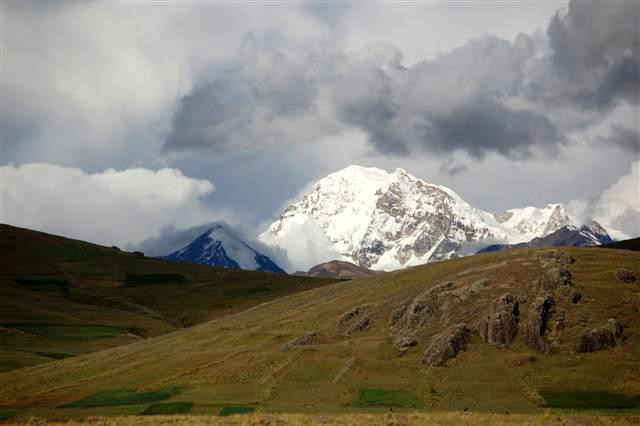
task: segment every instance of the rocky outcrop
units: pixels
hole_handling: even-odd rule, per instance
[[[567,265],[571,264],[575,262],[574,258],[568,254],[560,250],[554,249],[549,249],[551,250],[546,250],[542,252],[538,255],[543,262],[552,263],[559,265]]]
[[[451,287],[453,283],[447,282],[436,286],[421,294],[416,297],[409,303],[401,306],[392,313],[389,323],[390,336],[393,344],[401,355],[412,345],[407,346],[406,341],[413,340],[418,341],[417,336],[421,330],[437,317],[442,303],[440,296],[445,290]]]
[[[480,323],[478,327],[478,335],[486,342],[497,347],[506,347],[513,341],[518,331],[519,311],[519,304],[515,297],[510,294],[505,294],[493,302],[486,317]]]
[[[371,320],[371,306],[367,304],[363,304],[355,307],[343,314],[339,319],[337,325],[338,332],[343,335],[352,336],[365,330],[370,326]]]
[[[571,273],[566,266],[561,265],[559,266],[554,266],[547,269],[538,279],[538,283],[537,287],[539,292],[541,291],[552,292],[556,290],[562,286],[571,285],[572,279]]]
[[[615,277],[619,282],[628,283],[632,283],[636,281],[636,278],[632,271],[628,269],[624,268],[619,268],[615,273]]]
[[[459,352],[465,350],[466,346],[470,339],[470,331],[465,324],[456,324],[448,328],[443,332],[433,337],[429,346],[424,353],[422,359],[422,365],[426,366],[441,367],[445,366],[447,361],[457,356]]]
[[[622,336],[623,326],[615,319],[609,319],[606,327],[584,330],[581,334],[576,345],[576,351],[581,353],[599,351],[616,345],[616,341]]]
[[[527,317],[524,333],[524,341],[527,346],[538,351],[543,352],[548,348],[543,338],[546,331],[547,331],[551,308],[552,308],[554,301],[550,293],[536,298],[529,307]]]
[[[313,344],[316,340],[317,334],[315,331],[305,333],[305,334],[296,338],[291,340],[283,345],[281,349],[284,351],[287,351],[296,347],[301,346]]]
[[[582,294],[580,291],[576,290],[575,290],[571,292],[569,296],[569,302],[573,304],[577,304],[582,298]]]

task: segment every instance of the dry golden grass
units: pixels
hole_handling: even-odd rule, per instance
[[[640,277],[640,253],[621,250],[563,248],[577,260],[570,267],[574,285],[584,296],[578,304],[570,303],[567,295],[559,291],[555,309],[565,311],[563,328],[554,321],[551,335],[554,345],[548,353],[538,353],[523,344],[523,325],[509,348],[500,349],[487,344],[474,334],[466,350],[442,368],[422,368],[419,360],[433,333],[438,332],[440,321],[432,322],[418,345],[399,358],[390,344],[388,321],[395,308],[441,283],[452,282],[450,289],[460,300],[443,311],[451,312],[450,322],[474,322],[486,313],[487,305],[507,291],[523,298],[521,324],[525,324],[529,301],[533,300],[535,279],[545,271],[536,250],[527,249],[481,255],[432,264],[321,287],[291,295],[184,330],[128,345],[0,374],[0,407],[17,411],[14,422],[33,416],[50,419],[137,415],[147,407],[130,405],[83,408],[57,408],[98,392],[115,389],[152,391],[168,386],[186,386],[186,391],[164,402],[191,402],[193,417],[170,417],[171,422],[190,421],[194,424],[250,424],[261,419],[281,419],[282,424],[313,424],[325,419],[330,424],[386,424],[395,420],[411,423],[460,424],[468,423],[493,424],[543,424],[557,418],[547,414],[539,390],[570,391],[608,391],[633,397],[640,394],[640,285],[617,283],[613,273],[622,266]],[[585,328],[602,327],[612,316],[625,324],[625,342],[600,352],[584,354],[574,352],[578,334]],[[388,407],[354,405],[361,388],[409,391],[418,398],[417,410],[435,414],[411,414],[414,408],[394,409],[396,418],[387,419]],[[341,336],[336,330],[336,321],[345,312],[362,303],[371,304],[374,314],[370,328],[354,337]],[[333,413],[325,415],[248,416],[230,420],[207,417],[233,404],[255,407],[259,412],[294,413]],[[282,344],[309,331],[317,331],[317,342],[282,352]],[[560,418],[574,424],[606,424],[630,419],[584,417],[582,421]],[[464,289],[483,279],[489,280],[483,291],[466,298]],[[114,417],[112,425],[151,421],[144,418]],[[635,410],[628,412],[591,412],[587,414],[640,414]],[[487,417],[486,412],[511,414]],[[165,420],[153,416],[152,425]],[[352,416],[338,414],[347,412],[364,413]]]
[[[439,412],[441,413],[387,414],[265,414],[259,413],[247,415],[223,417],[211,416],[160,416],[144,417],[132,416],[110,417],[89,417],[83,420],[61,421],[32,418],[16,424],[29,425],[69,426],[82,425],[107,426],[120,426],[175,425],[180,426],[203,425],[246,426],[255,425],[289,425],[293,426],[312,425],[372,425],[376,426],[431,425],[456,426],[461,425],[489,425],[493,426],[510,425],[551,425],[560,424],[565,426],[580,425],[640,425],[640,417],[556,415],[552,414],[530,415],[512,415]]]

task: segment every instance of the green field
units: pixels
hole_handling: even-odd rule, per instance
[[[167,415],[180,414],[188,412],[192,407],[194,403],[188,402],[175,402],[173,403],[168,403],[152,404],[141,413],[143,415]]]
[[[419,401],[415,394],[411,392],[403,390],[370,389],[367,388],[359,389],[358,398],[352,402],[357,406],[375,406],[398,407],[415,407],[419,405]]]
[[[539,393],[544,399],[546,406],[554,408],[585,409],[630,409],[640,407],[640,395],[630,396],[618,393],[603,391],[548,391],[544,390]]]
[[[101,391],[95,394],[79,400],[61,406],[61,408],[94,407],[147,404],[165,400],[183,392],[187,388],[178,386],[169,386],[164,388],[152,391],[144,392],[137,392],[133,390],[124,389],[106,390]]]
[[[230,405],[231,406],[226,406],[220,411],[219,415],[222,416],[228,416],[233,415],[246,414],[251,413],[255,411],[255,408],[250,406],[246,406]]]

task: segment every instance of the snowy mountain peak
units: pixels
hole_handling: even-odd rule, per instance
[[[265,243],[283,248],[295,258],[296,254],[287,249],[291,239],[305,239],[312,229],[323,236],[320,241],[309,242],[330,246],[334,255],[356,263],[361,266],[374,269],[393,269],[457,256],[462,245],[476,240],[506,238],[505,234],[491,215],[471,206],[449,188],[427,183],[399,168],[390,173],[380,169],[357,166],[350,166],[320,180],[302,197],[301,201],[291,204],[283,213],[259,238]],[[312,261],[316,264],[330,259],[317,258]]]
[[[548,235],[567,226],[577,229],[581,226],[567,211],[563,204],[549,204],[541,208],[535,207],[516,208],[495,215],[473,207],[452,190],[446,187],[425,182],[400,168],[387,172],[379,168],[351,165],[318,181],[300,199],[287,207],[278,220],[272,223],[259,237],[262,242],[285,250],[296,268],[305,269],[328,260],[337,259],[353,262],[363,267],[378,270],[391,270],[464,255],[466,247],[499,242],[511,244],[525,242]],[[310,258],[300,256],[310,253]]]
[[[509,241],[512,243],[518,243],[532,240],[533,238],[545,236],[567,225],[572,224],[577,225],[574,219],[570,218],[565,209],[564,205],[557,203],[555,204],[549,204],[541,208],[529,206],[529,207],[510,209],[504,212],[494,214],[494,218],[509,232]]]
[[[165,257],[170,259],[235,269],[241,269],[280,273],[285,273],[281,268],[265,255],[255,250],[222,225],[214,225],[186,246]]]

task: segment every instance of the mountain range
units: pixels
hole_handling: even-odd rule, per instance
[[[228,228],[218,224],[208,229],[189,244],[163,258],[170,260],[175,260],[234,269],[240,269],[286,274],[284,270],[266,255],[251,247]]]
[[[392,270],[471,254],[481,247],[496,243],[509,244],[526,243],[536,238],[542,238],[568,226],[579,230],[583,225],[561,204],[550,204],[541,208],[533,207],[517,208],[494,214],[472,206],[447,187],[428,183],[399,168],[392,173],[376,168],[351,165],[318,181],[296,202],[290,204],[274,222],[258,237],[261,242],[287,251],[290,257],[297,255],[291,245],[307,239],[307,247],[328,248],[332,257],[374,270]],[[609,234],[601,225],[591,221],[587,228],[596,227],[602,231],[594,234],[598,243],[611,241]]]

